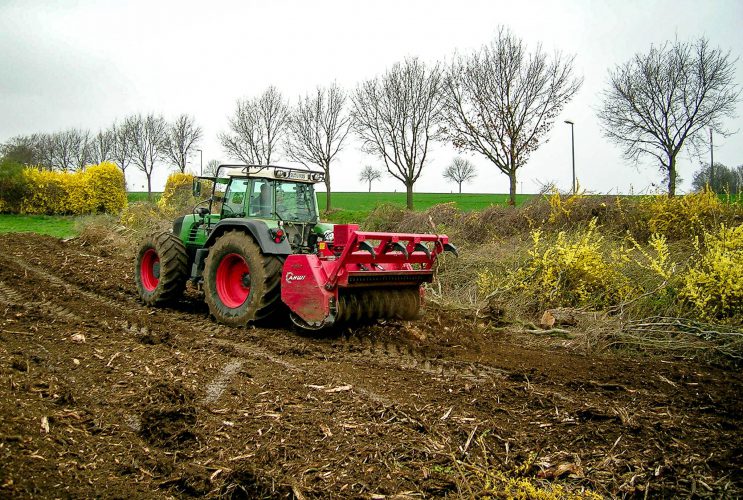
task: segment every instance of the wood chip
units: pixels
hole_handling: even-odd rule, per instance
[[[352,389],[354,387],[351,385],[342,385],[344,386],[339,386],[334,388],[325,390],[326,393],[334,393],[348,391]]]

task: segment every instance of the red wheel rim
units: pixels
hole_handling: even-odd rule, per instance
[[[159,282],[160,268],[159,270],[160,259],[154,248],[149,248],[142,256],[140,268],[140,276],[141,282],[145,290],[152,292],[157,288]]]
[[[219,297],[223,304],[230,308],[236,308],[241,306],[247,299],[250,293],[249,278],[250,271],[246,261],[240,254],[232,253],[225,256],[219,264],[216,274],[216,290]]]

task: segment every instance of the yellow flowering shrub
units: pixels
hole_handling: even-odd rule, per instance
[[[59,173],[66,193],[66,199],[63,201],[61,213],[74,214],[84,214],[93,212],[92,204],[93,200],[93,193],[88,190],[87,176],[86,173]]]
[[[100,212],[119,213],[126,204],[126,194],[123,175],[113,163],[103,163],[99,165],[90,166],[85,172],[70,172],[43,171],[33,168],[28,168],[24,172],[28,185],[28,191],[21,205],[21,212],[29,214],[70,214],[77,215]]]
[[[21,213],[32,214],[61,214],[65,213],[66,206],[67,192],[64,175],[73,175],[52,171],[41,171],[34,168],[29,168],[24,171],[28,185],[28,192],[21,204]]]
[[[108,162],[104,162],[98,165],[89,166],[85,172],[87,190],[91,199],[89,203],[91,211],[96,212],[115,213],[119,213],[123,210],[127,203],[127,199],[124,175],[121,171],[115,164]]]
[[[710,191],[705,191],[698,193],[694,193],[681,196],[670,197],[662,195],[646,197],[640,200],[639,207],[641,213],[646,222],[651,233],[655,233],[675,238],[686,238],[696,234],[700,234],[720,217],[725,207],[716,194]]]
[[[680,296],[692,305],[701,318],[709,320],[727,320],[743,316],[743,224],[732,228],[721,225],[715,233],[704,233],[704,245],[700,244],[699,240],[694,241],[697,257],[686,274]]]
[[[575,194],[567,195],[563,196],[555,187],[547,198],[549,204],[550,210],[548,221],[551,223],[556,223],[563,219],[570,219],[571,214],[575,206],[581,202],[585,197],[583,193],[579,191]]]
[[[632,292],[632,288],[618,268],[616,260],[604,247],[603,238],[596,231],[597,224],[594,218],[586,228],[573,233],[563,231],[559,232],[554,240],[546,241],[541,230],[531,231],[532,247],[528,253],[529,258],[526,263],[510,273],[505,279],[487,271],[479,273],[477,281],[479,294],[484,295],[496,292],[501,285],[513,292],[524,292],[535,302],[537,307],[568,306],[583,306],[600,307],[618,303]]]
[[[159,208],[166,212],[173,214],[181,211],[185,208],[191,209],[197,202],[192,193],[194,175],[178,172],[170,175],[167,180],[163,194],[157,203]]]

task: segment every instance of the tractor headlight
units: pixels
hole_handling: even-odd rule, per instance
[[[327,242],[331,242],[331,244],[334,240],[334,231],[332,230],[328,230],[324,232],[323,236],[323,240]]]

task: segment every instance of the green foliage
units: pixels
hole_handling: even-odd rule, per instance
[[[720,163],[714,163],[714,169],[710,169],[709,164],[703,166],[693,174],[692,183],[692,188],[696,191],[700,192],[708,189],[719,194],[727,194],[736,195],[743,192],[743,165],[734,168],[730,168]]]
[[[28,183],[24,173],[24,168],[22,164],[4,158],[0,163],[0,212],[6,212],[17,213],[20,209],[21,204],[28,192]]]

